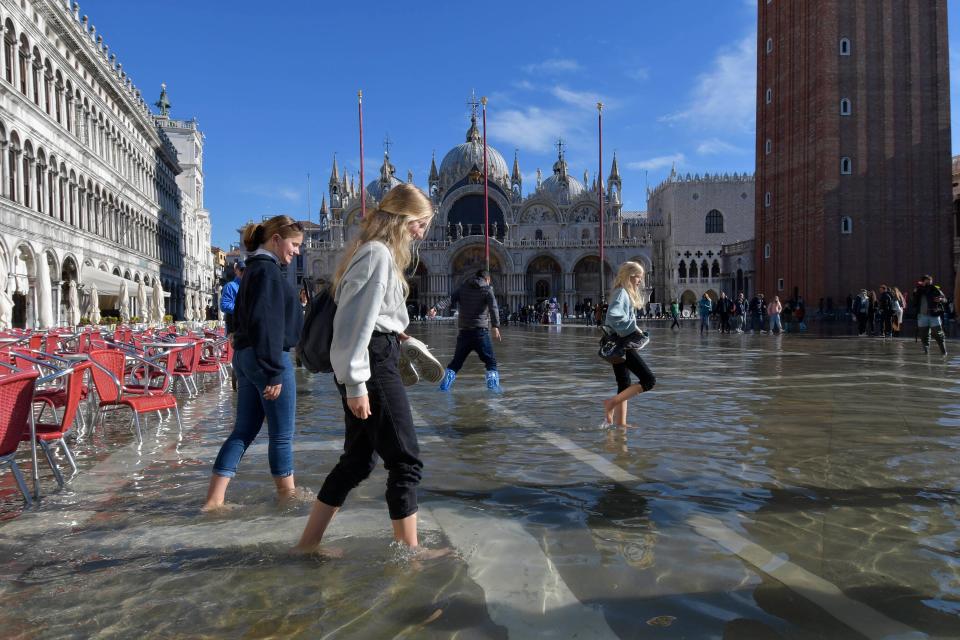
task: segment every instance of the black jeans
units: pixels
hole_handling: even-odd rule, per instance
[[[730,314],[721,313],[719,314],[720,322],[720,331],[728,333],[731,331],[730,320]]]
[[[458,334],[454,357],[446,367],[456,373],[461,369],[467,356],[472,352],[476,352],[488,371],[497,371],[497,365],[489,330],[485,328],[473,328],[469,329],[460,329]]]
[[[612,364],[617,383],[618,393],[623,391],[632,385],[630,375],[631,371],[638,379],[639,383],[645,392],[653,388],[656,382],[655,376],[640,356],[638,350],[634,349],[627,349],[625,352],[625,363]]]
[[[336,465],[327,477],[318,495],[319,500],[333,507],[342,506],[349,492],[370,475],[376,465],[377,455],[381,458],[388,473],[386,499],[391,520],[399,520],[418,512],[417,490],[423,466],[406,392],[398,372],[399,344],[396,335],[380,335],[374,334],[368,347],[371,375],[367,385],[371,414],[368,419],[362,420],[354,416],[347,406],[344,386],[338,383],[345,415],[345,433],[344,452]]]

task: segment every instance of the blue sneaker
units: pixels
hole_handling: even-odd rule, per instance
[[[499,381],[499,375],[498,371],[494,370],[490,370],[486,372],[486,380],[487,388],[492,391],[499,393],[501,389]]]
[[[444,376],[439,387],[439,390],[444,392],[449,391],[453,384],[456,378],[456,372],[450,369],[446,369]]]

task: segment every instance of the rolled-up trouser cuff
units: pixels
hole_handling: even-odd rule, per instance
[[[413,515],[418,512],[418,506],[414,505],[411,509],[395,513],[391,509],[390,515],[390,519],[394,521],[398,521],[404,519]]]
[[[231,471],[220,469],[214,468],[213,474],[218,476],[227,478],[231,478],[235,477],[236,473],[235,471]]]

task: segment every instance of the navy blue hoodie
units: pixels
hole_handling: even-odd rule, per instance
[[[234,348],[238,350],[249,347],[254,347],[258,363],[266,375],[268,385],[279,384],[284,367],[282,352],[288,351],[298,343],[303,320],[303,313],[296,290],[285,278],[276,259],[267,255],[261,254],[252,256],[246,260],[246,267],[236,298],[234,313]]]

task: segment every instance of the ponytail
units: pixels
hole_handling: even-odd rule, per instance
[[[262,224],[256,223],[249,223],[243,228],[242,235],[242,242],[245,248],[249,252],[254,252],[263,242],[264,228]]]

